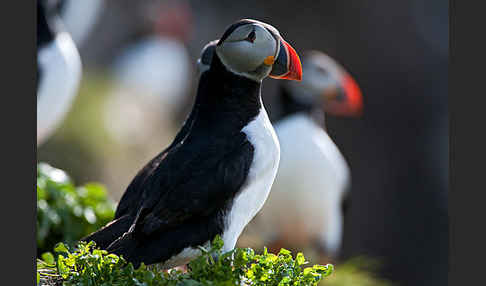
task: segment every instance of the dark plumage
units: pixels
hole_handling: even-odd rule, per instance
[[[38,49],[47,43],[52,42],[55,36],[54,33],[54,29],[48,18],[48,9],[42,1],[37,1],[37,34],[36,43]]]
[[[152,160],[138,173],[126,190],[116,210],[115,220],[104,228],[83,240],[95,240],[101,247],[122,255],[137,266],[141,262],[148,264],[166,260],[186,247],[201,245],[223,231],[223,216],[230,206],[231,200],[240,189],[246,178],[253,158],[253,147],[248,141],[241,129],[258,114],[260,107],[259,97],[261,84],[227,71],[216,56],[211,69],[201,76],[196,101],[191,113],[171,145]],[[122,236],[132,224],[134,228],[130,234]]]

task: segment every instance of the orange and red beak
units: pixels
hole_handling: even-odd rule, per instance
[[[328,100],[325,105],[325,111],[333,115],[340,116],[344,116],[357,117],[362,115],[363,111],[363,102],[361,90],[356,82],[350,75],[346,73],[342,78],[340,85],[341,85],[338,92],[340,94],[331,100]]]
[[[292,46],[282,39],[280,39],[280,49],[277,58],[273,64],[273,68],[269,76],[275,79],[282,79],[302,81],[302,66],[298,55],[295,50]]]

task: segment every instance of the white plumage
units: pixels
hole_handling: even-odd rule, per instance
[[[120,142],[146,145],[147,141],[153,139],[154,134],[160,133],[160,130],[167,130],[169,135],[173,131],[174,119],[184,103],[191,84],[190,80],[192,72],[188,53],[184,44],[175,39],[161,36],[149,36],[128,47],[116,61],[114,65],[114,88],[110,93],[106,106],[105,119],[105,126],[112,136]],[[118,122],[125,122],[123,125]]]
[[[227,229],[223,232],[224,250],[228,251],[234,248],[238,238],[245,227],[253,218],[263,206],[269,194],[278,169],[280,154],[280,146],[277,137],[265,110],[262,102],[262,107],[258,116],[241,130],[247,135],[249,141],[254,147],[254,156],[245,185],[241,191],[237,196],[227,217]]]
[[[226,228],[223,233],[222,238],[224,242],[223,251],[229,251],[234,249],[239,236],[245,227],[253,218],[263,206],[267,198],[276,175],[280,156],[280,149],[277,137],[265,110],[262,104],[262,108],[258,116],[241,130],[247,135],[250,142],[254,147],[254,158],[250,168],[246,182],[241,191],[235,198],[229,213],[226,217]],[[179,253],[160,265],[161,269],[168,269],[176,266],[185,264],[195,257],[200,254],[200,250],[192,247],[187,247]],[[204,244],[204,248],[209,246],[209,241]]]
[[[316,247],[319,253],[336,258],[340,250],[343,231],[343,206],[351,184],[351,178],[349,166],[340,151],[325,130],[324,112],[339,116],[355,116],[360,114],[362,109],[362,99],[360,90],[356,82],[340,65],[327,55],[317,51],[309,51],[303,58],[303,77],[301,82],[290,82],[282,86],[281,92],[278,96],[282,106],[281,118],[273,124],[281,146],[281,156],[279,169],[269,196],[260,214],[252,225],[254,231],[263,232],[263,242],[276,252],[280,247],[299,248],[307,246]]]
[[[291,241],[297,241],[296,236],[302,235],[295,226],[306,232],[306,236],[318,237],[330,253],[334,254],[339,250],[342,232],[342,225],[341,202],[350,183],[350,173],[349,168],[344,158],[328,134],[306,114],[298,113],[282,120],[275,124],[275,129],[280,143],[281,153],[280,166],[268,199],[261,212],[261,219],[263,224],[272,228],[278,227],[285,239]]]
[[[57,34],[54,40],[38,51],[38,64],[42,70],[42,76],[40,80],[37,95],[37,145],[41,144],[55,129],[69,110],[72,103],[77,93],[81,77],[82,68],[79,54],[69,34],[65,32],[62,32]]]

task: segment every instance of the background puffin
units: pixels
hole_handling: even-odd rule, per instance
[[[114,78],[114,87],[109,93],[108,100],[105,105],[104,124],[111,136],[120,144],[125,144],[141,150],[153,151],[146,142],[152,141],[163,142],[168,144],[175,134],[182,118],[177,118],[187,101],[187,96],[192,86],[192,66],[186,45],[190,38],[192,27],[192,15],[190,6],[186,2],[172,1],[147,5],[141,13],[148,20],[138,34],[134,36],[115,60],[111,70]],[[159,130],[168,130],[163,135]]]
[[[351,180],[349,167],[345,159],[326,131],[324,112],[337,116],[359,116],[362,111],[362,96],[359,88],[354,79],[333,59],[322,52],[310,51],[304,55],[302,64],[304,77],[302,82],[286,82],[280,85],[278,100],[282,111],[273,122],[281,147],[281,159],[277,175],[270,194],[262,210],[253,222],[255,228],[264,235],[263,242],[276,252],[282,247],[290,249],[302,249],[311,245],[322,254],[335,259],[341,247],[343,223],[343,212],[346,208]]]
[[[55,129],[69,109],[73,100],[76,95],[81,78],[81,59],[74,43],[70,36],[64,29],[62,22],[57,13],[56,5],[55,1],[39,0],[37,3],[37,145],[41,145]]]
[[[205,245],[218,234],[223,237],[225,251],[233,249],[242,230],[261,208],[267,197],[276,174],[280,155],[279,143],[261,100],[261,82],[267,76],[281,79],[300,80],[302,76],[300,61],[294,49],[284,41],[275,28],[259,21],[244,19],[229,26],[216,45],[209,69],[201,75],[196,98],[192,111],[172,143],[141,170],[127,188],[117,208],[114,221],[83,240],[93,240],[101,247],[123,256],[137,267],[142,262],[149,264],[161,262],[164,269],[184,264],[199,254],[198,245]]]

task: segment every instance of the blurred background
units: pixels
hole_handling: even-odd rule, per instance
[[[448,1],[430,0],[389,1],[381,0],[358,1],[344,0],[306,1],[154,1],[107,0],[102,1],[67,1],[65,17],[77,18],[67,28],[71,31],[83,63],[83,76],[78,94],[68,114],[58,129],[37,151],[38,160],[67,171],[76,183],[99,182],[105,185],[112,200],[118,201],[128,184],[140,168],[169,144],[191,108],[197,84],[196,62],[202,48],[208,41],[219,38],[226,27],[240,18],[253,18],[274,25],[299,53],[311,49],[323,51],[341,63],[357,81],[363,93],[364,112],[361,118],[326,118],[327,131],[348,161],[352,175],[351,206],[345,218],[343,243],[340,262],[364,255],[379,262],[378,276],[400,285],[447,285],[449,235],[448,230]],[[278,115],[279,107],[273,98],[279,81],[266,80],[263,85],[263,100],[271,117]],[[243,234],[238,246],[250,246],[252,240],[245,240]],[[76,2],[85,4],[75,8]]]

